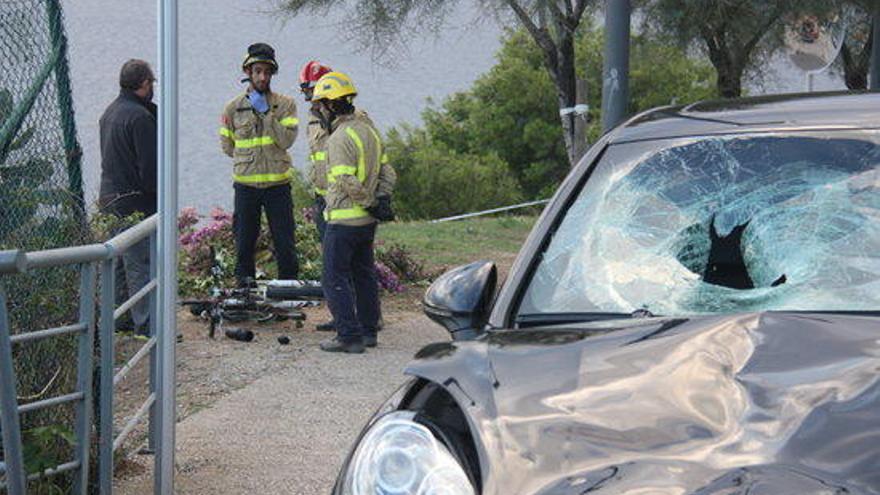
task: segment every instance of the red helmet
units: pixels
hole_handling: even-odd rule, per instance
[[[312,88],[321,77],[325,74],[332,72],[331,68],[316,61],[310,61],[304,65],[300,73],[300,85],[302,89]]]

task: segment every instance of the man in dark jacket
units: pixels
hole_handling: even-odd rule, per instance
[[[149,64],[142,60],[131,59],[124,64],[120,72],[120,94],[108,107],[100,119],[100,141],[102,165],[99,204],[102,210],[120,217],[141,213],[146,217],[155,213],[157,208],[156,178],[157,174],[157,107],[152,101],[155,78]],[[129,248],[122,256],[129,295],[133,295],[149,281],[149,243],[146,239]],[[137,333],[143,335],[148,333],[149,308],[146,297],[132,308],[131,315]]]

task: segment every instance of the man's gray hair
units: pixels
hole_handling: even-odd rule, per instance
[[[153,80],[154,76],[152,70],[146,61],[138,59],[131,59],[124,63],[121,69],[119,83],[122,89],[137,90],[145,80]]]

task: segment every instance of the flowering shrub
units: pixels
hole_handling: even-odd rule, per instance
[[[214,208],[207,217],[202,217],[192,206],[182,209],[178,221],[179,230],[180,262],[179,290],[181,295],[193,296],[206,294],[214,283],[211,276],[211,248],[213,247],[220,270],[220,283],[229,287],[236,282],[234,274],[235,258],[233,223],[232,214],[220,208]],[[296,247],[300,268],[300,279],[320,280],[322,271],[321,248],[317,231],[312,222],[315,213],[313,207],[306,207],[296,212]],[[377,250],[376,271],[379,285],[388,292],[397,293],[404,290],[403,280],[409,281],[422,271],[422,266],[413,260],[402,246],[391,246],[389,255],[384,254],[382,249]],[[271,237],[267,223],[263,220],[255,257],[258,275],[275,272],[274,255],[271,248]]]
[[[376,260],[375,265],[377,277],[380,287],[392,293],[404,292],[405,288],[401,282],[399,277],[386,265],[380,261]]]
[[[214,261],[211,257],[211,248],[214,248],[220,270],[220,283],[227,285],[234,284],[234,268],[235,264],[234,245],[234,237],[232,225],[232,215],[221,208],[214,208],[201,226],[199,222],[203,219],[193,207],[187,207],[182,210],[178,219],[180,254],[179,258],[180,268],[180,293],[188,295],[203,294],[212,286],[211,268]],[[262,248],[266,241],[262,237],[258,242],[258,250]]]
[[[386,247],[381,241],[377,243],[376,254],[376,259],[390,269],[401,281],[409,283],[419,283],[433,278],[431,274],[427,271],[424,265],[413,257],[406,246],[401,244],[392,244]]]

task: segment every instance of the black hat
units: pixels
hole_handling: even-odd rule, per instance
[[[271,46],[265,43],[254,43],[248,47],[247,53],[242,64],[242,69],[244,70],[254,63],[262,62],[272,65],[274,74],[278,71],[278,65],[275,58],[275,51]]]

